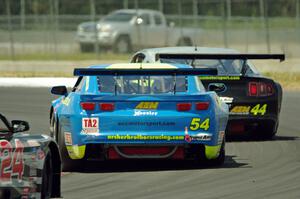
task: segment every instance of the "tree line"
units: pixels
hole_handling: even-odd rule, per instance
[[[104,15],[113,10],[125,8],[137,8],[161,10],[166,14],[176,14],[191,15],[195,5],[195,0],[0,0],[0,15],[7,15],[7,4],[9,1],[10,7],[10,11],[12,15],[20,15],[21,10],[28,15],[41,15],[53,12],[53,7],[56,5],[58,15],[89,15],[91,11],[91,1],[94,1],[96,14]],[[261,16],[261,9],[263,9],[268,16],[273,17],[277,16],[280,17],[292,17],[299,16],[299,4],[300,0],[197,0],[196,3],[198,15],[209,16],[220,16],[228,14],[228,5],[230,8],[230,16]]]

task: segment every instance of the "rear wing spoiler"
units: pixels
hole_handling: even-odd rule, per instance
[[[156,54],[156,61],[162,58],[169,59],[228,59],[232,60],[237,59],[245,60],[252,59],[273,59],[280,60],[280,62],[284,61],[285,59],[285,54],[182,54],[162,53],[160,54]]]
[[[182,76],[186,76],[191,75],[195,76],[206,75],[217,75],[217,69],[207,68],[169,68],[163,69],[165,68],[155,69],[118,69],[96,68],[77,68],[75,69],[74,70],[74,76],[126,76],[135,75],[156,76],[173,75]]]

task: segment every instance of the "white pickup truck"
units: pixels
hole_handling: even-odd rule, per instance
[[[177,46],[183,45],[186,46],[197,44],[200,40],[200,36],[201,30],[189,28],[178,28],[174,26],[174,23],[167,24],[166,18],[164,16],[161,12],[153,10],[139,9],[122,9],[113,12],[102,18],[98,23],[90,22],[85,22],[78,25],[77,33],[76,37],[82,52],[88,51],[94,49],[95,43],[99,45],[99,49],[113,49],[114,52],[123,53],[132,52],[130,51],[147,47]]]

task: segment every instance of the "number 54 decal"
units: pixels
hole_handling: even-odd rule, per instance
[[[190,130],[193,130],[194,131],[202,129],[206,131],[209,129],[210,125],[210,120],[211,119],[207,118],[202,121],[201,118],[193,118],[190,124]]]

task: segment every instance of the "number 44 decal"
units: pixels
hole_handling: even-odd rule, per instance
[[[254,115],[259,115],[257,114],[264,115],[266,112],[267,108],[267,104],[262,105],[262,106],[259,104],[255,105],[252,109],[251,107],[250,113],[252,113]]]
[[[209,129],[210,125],[210,119],[208,118],[204,119],[204,121],[200,121],[202,120],[199,118],[193,118],[190,124],[190,130],[193,130],[194,131],[202,129],[206,131],[207,130]]]

